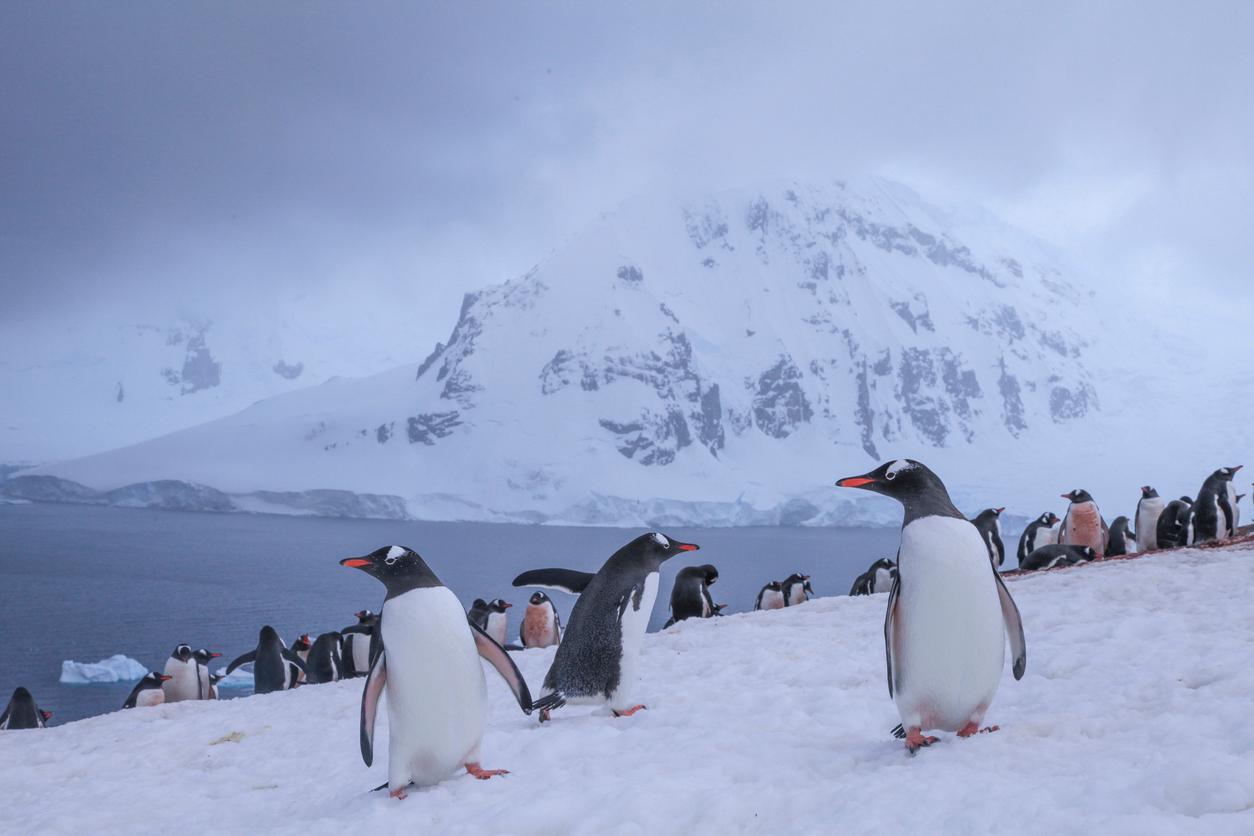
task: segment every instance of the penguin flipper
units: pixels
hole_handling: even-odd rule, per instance
[[[884,628],[886,651],[887,680],[890,697],[894,697],[896,685],[894,677],[894,652],[896,641],[896,611],[899,598],[900,580],[900,574],[894,580],[889,595]]]
[[[1012,652],[1012,671],[1015,679],[1020,681],[1026,669],[1026,646],[1025,637],[1019,611],[999,574],[994,572],[1004,621]]]
[[[255,649],[242,655],[231,662],[225,671],[224,676],[228,676],[238,667],[245,664],[255,662],[257,653]]]
[[[555,568],[548,568],[528,571],[520,574],[513,580],[513,586],[518,587],[525,586],[547,588],[575,594],[579,594],[583,592],[596,574],[574,570]]]
[[[302,672],[308,674],[307,666],[300,658],[297,654],[288,648],[283,648],[281,652],[285,660],[294,665]]]
[[[379,699],[382,694],[387,680],[385,652],[380,651],[374,659],[363,690],[360,715],[360,745],[362,757],[366,766],[371,766],[373,761],[373,738]]]
[[[475,623],[468,619],[479,655],[491,664],[507,683],[514,694],[524,714],[529,715],[532,711],[532,699],[525,679],[510,656],[497,642]]]

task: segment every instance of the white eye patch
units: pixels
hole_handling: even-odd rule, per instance
[[[670,540],[660,533],[654,532],[651,536],[656,543],[664,548],[670,548]]]
[[[902,472],[914,469],[915,465],[911,462],[907,460],[896,460],[890,466],[886,472],[886,478],[890,480],[894,479]]]
[[[384,561],[387,565],[394,565],[407,551],[402,547],[393,545],[389,550]]]

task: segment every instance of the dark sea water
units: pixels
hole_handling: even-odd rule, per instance
[[[509,585],[522,570],[554,566],[595,571],[612,552],[644,530],[634,529],[350,520],[262,515],[196,513],[52,504],[0,505],[0,699],[5,701],[18,684],[28,687],[57,724],[119,709],[134,683],[60,685],[61,661],[95,662],[120,652],[160,671],[173,646],[184,642],[224,653],[223,663],[255,646],[258,628],[271,623],[289,643],[301,633],[315,634],[349,625],[357,609],[380,609],[384,587],[365,574],[340,567],[337,560],[396,543],[417,550],[467,606],[475,598],[504,597],[519,614],[531,591]],[[854,578],[876,559],[896,553],[897,529],[678,528],[663,531],[702,549],[666,563],[650,630],[664,624],[673,576],[682,566],[712,562],[721,572],[712,596],[730,612],[750,610],[763,583],[799,571],[808,572],[818,596],[846,594]],[[551,596],[565,619],[575,599],[555,591]],[[517,635],[517,619],[510,619],[510,638]]]

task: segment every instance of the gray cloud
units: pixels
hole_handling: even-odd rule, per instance
[[[428,290],[442,331],[460,290],[519,273],[595,213],[641,191],[870,172],[900,176],[932,198],[977,201],[1072,251],[1095,275],[1130,283],[1143,303],[1166,298],[1182,279],[1246,305],[1254,212],[1254,61],[1245,43],[1254,20],[1250,4],[907,4],[894,5],[646,4],[433,3],[429,4],[8,3],[0,13],[0,293],[0,317],[44,315],[70,305],[160,297],[179,302],[230,292],[360,281]]]

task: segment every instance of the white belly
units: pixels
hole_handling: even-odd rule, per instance
[[[440,782],[468,762],[476,761],[484,727],[487,704],[485,677],[465,613],[456,597],[445,587],[414,589],[384,603],[382,627],[387,669],[386,697],[389,721],[389,785],[395,789],[411,781],[421,786]]]
[[[953,518],[929,517],[911,522],[903,531],[899,565],[902,584],[897,605],[895,669],[899,685],[894,698],[904,725],[955,731],[972,721],[979,723],[997,691],[1004,663],[1005,634],[997,589],[982,536],[969,522]]]
[[[657,594],[660,576],[657,571],[646,576],[640,602],[639,608],[635,610],[629,602],[621,620],[622,656],[620,663],[620,680],[618,686],[610,696],[609,704],[612,709],[620,710],[632,707],[629,696],[634,693],[638,676],[640,648],[652,613]]]
[[[807,597],[803,583],[796,583],[791,586],[787,600],[794,606],[807,601]]]
[[[162,683],[165,701],[172,702],[199,699],[197,666],[194,661],[184,663],[172,658],[167,659],[164,673],[172,678]]]
[[[891,590],[892,580],[892,576],[890,571],[883,568],[877,568],[876,571],[872,592],[877,593],[887,592]]]
[[[1158,548],[1156,529],[1158,520],[1164,507],[1164,503],[1161,498],[1151,498],[1140,503],[1137,510],[1135,526],[1135,535],[1139,548],[1143,550],[1152,550]]]
[[[369,670],[370,636],[359,633],[350,633],[351,645],[351,654],[352,664],[356,672],[365,672]]]
[[[491,612],[488,617],[485,632],[499,644],[503,646],[506,642],[507,628],[507,616],[503,613]]]
[[[785,604],[782,592],[778,592],[773,590],[767,590],[761,594],[760,605],[760,609],[765,610],[784,608]]]
[[[150,707],[163,704],[165,700],[164,692],[162,688],[151,688],[140,691],[136,696],[136,707]]]

